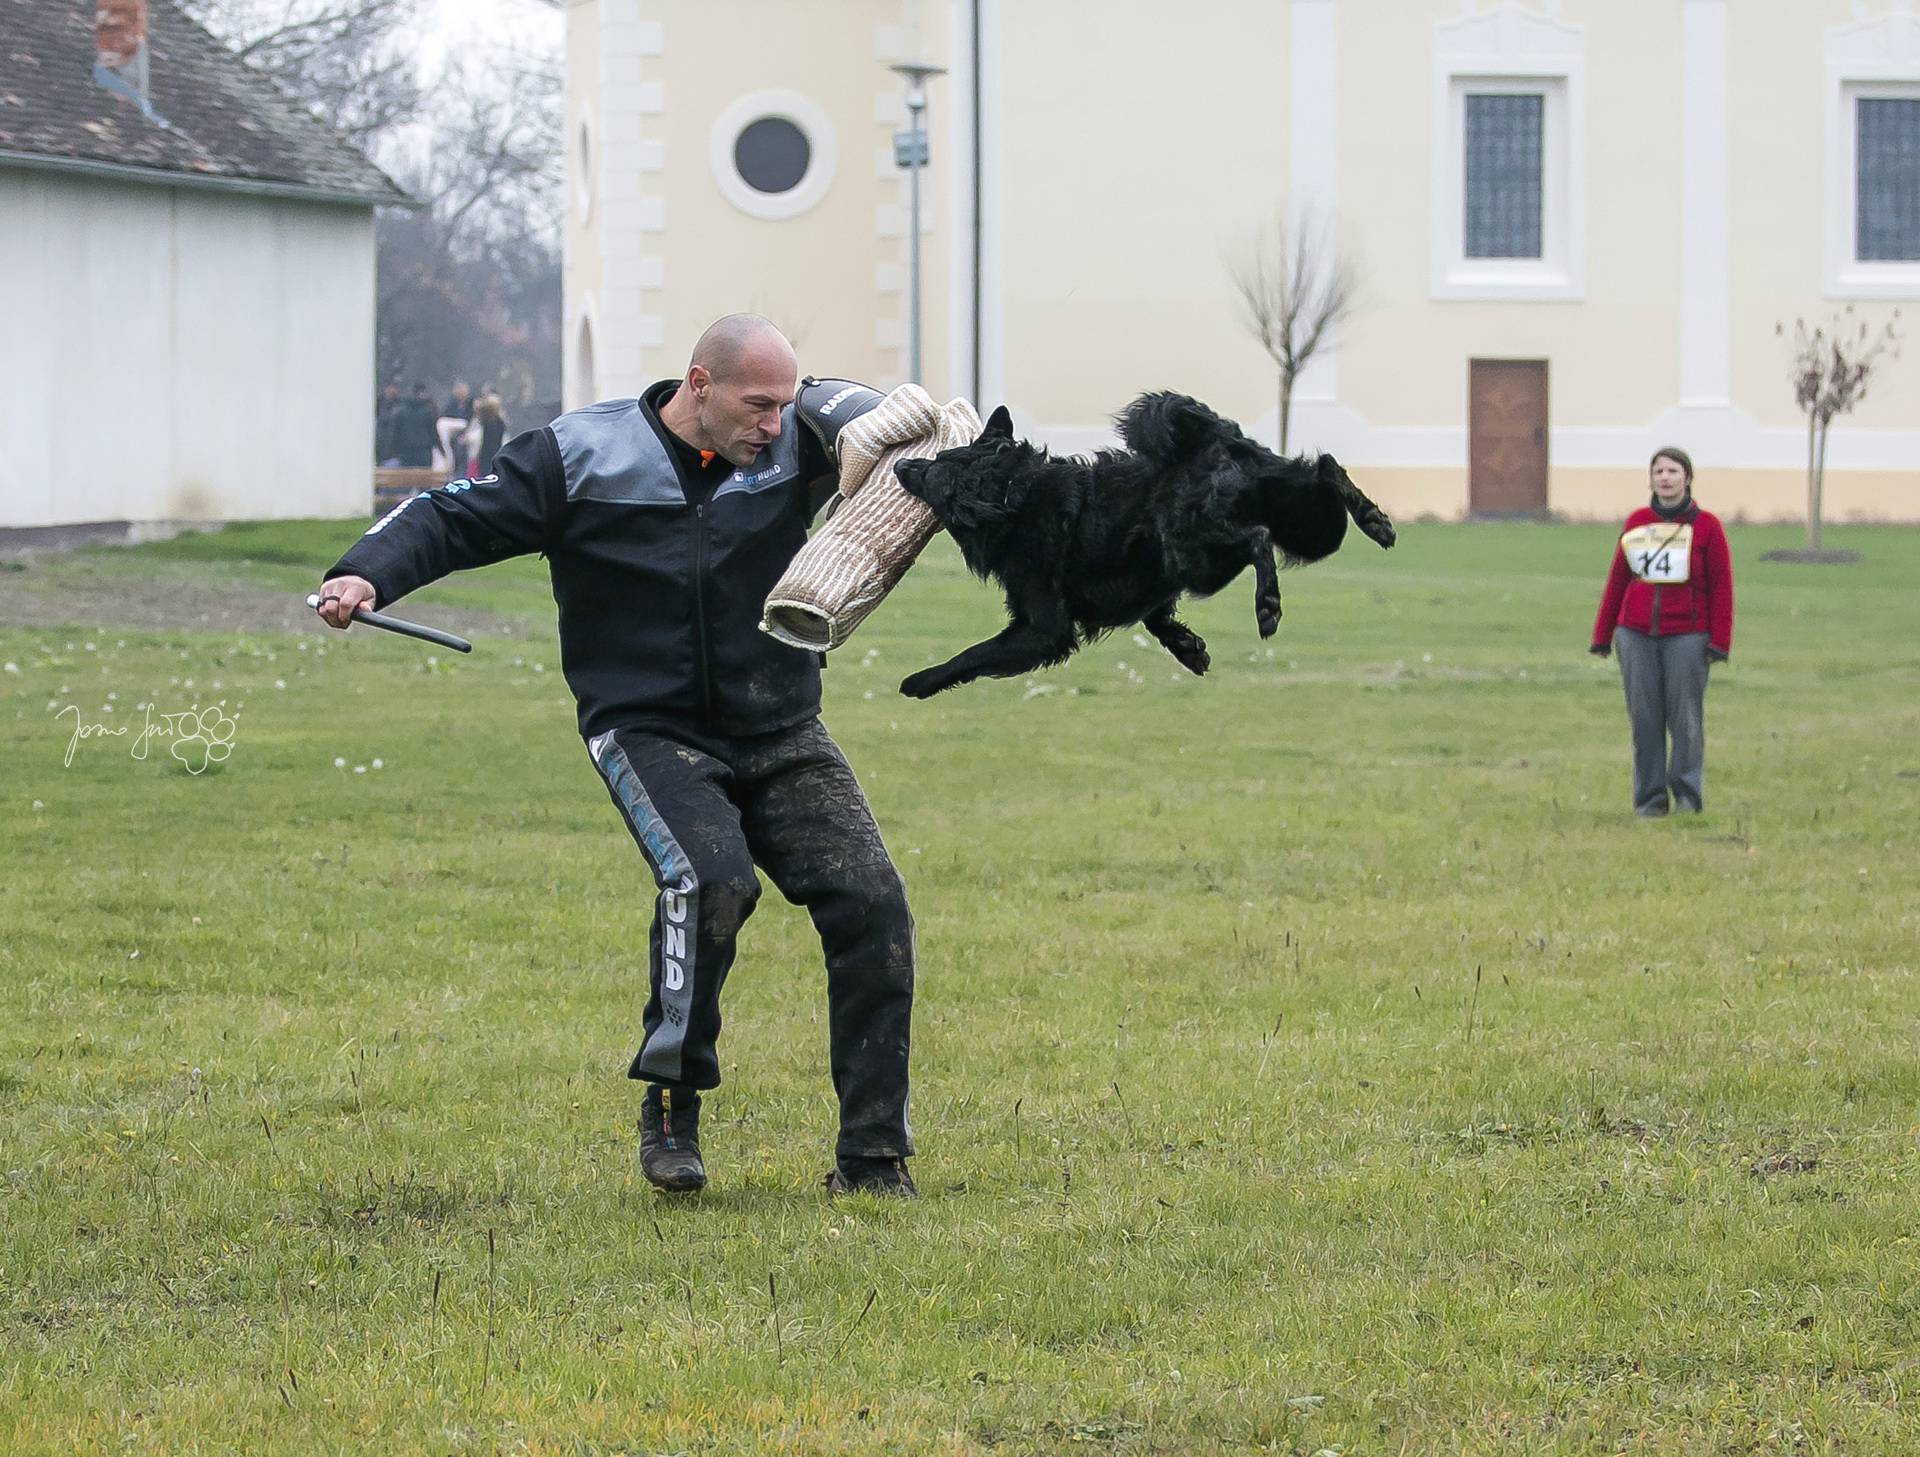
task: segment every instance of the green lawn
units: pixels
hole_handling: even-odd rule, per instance
[[[818,1186],[833,1139],[818,946],[797,910],[763,900],[727,992],[726,1085],[707,1105],[708,1194],[667,1203],[637,1178],[627,1064],[638,1030],[651,885],[575,734],[538,562],[489,569],[407,603],[477,623],[471,659],[370,632],[194,630],[199,606],[244,592],[303,593],[358,526],[301,522],[32,562],[0,582],[0,1452],[656,1454],[681,1452],[1904,1453],[1920,1450],[1920,650],[1915,638],[1920,531],[1832,530],[1860,567],[1764,565],[1796,532],[1735,528],[1738,632],[1709,693],[1706,815],[1635,822],[1617,670],[1584,651],[1611,537],[1604,527],[1410,526],[1390,555],[1355,537],[1335,561],[1288,577],[1280,635],[1256,639],[1248,581],[1192,613],[1217,667],[1198,681],[1124,631],[1050,674],[906,702],[897,680],[996,626],[999,604],[942,542],[829,668],[827,720],[861,774],[909,887],[920,931],[915,1205],[828,1201]],[[168,748],[72,730],[225,701],[234,751],[196,776]],[[64,581],[86,576],[117,622],[170,621],[177,631],[57,623]]]

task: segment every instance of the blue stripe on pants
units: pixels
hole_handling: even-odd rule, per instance
[[[654,920],[658,939],[660,1021],[633,1066],[636,1075],[665,1082],[680,1082],[685,1034],[694,1003],[699,895],[699,883],[689,860],[654,805],[627,756],[608,731],[592,740],[588,749],[650,864],[660,891]]]

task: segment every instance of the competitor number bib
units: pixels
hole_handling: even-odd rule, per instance
[[[1686,583],[1689,579],[1693,529],[1690,523],[1655,522],[1624,532],[1620,544],[1628,566],[1636,578],[1648,583]]]

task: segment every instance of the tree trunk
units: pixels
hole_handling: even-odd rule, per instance
[[[1283,371],[1281,377],[1279,401],[1278,453],[1284,456],[1287,452],[1290,429],[1291,397],[1295,380],[1291,374]]]
[[[1821,551],[1821,542],[1825,453],[1831,420],[1822,420],[1810,504],[1810,550]]]
[[[1808,550],[1818,550],[1819,538],[1819,492],[1817,443],[1818,439],[1818,410],[1810,410],[1807,479],[1807,534]]]

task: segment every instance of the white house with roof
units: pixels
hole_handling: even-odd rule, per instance
[[[375,206],[410,201],[379,169],[163,0],[0,0],[0,405],[9,468],[0,477],[0,531],[15,539],[45,528],[123,530],[145,523],[345,515],[368,510],[374,427]]]

